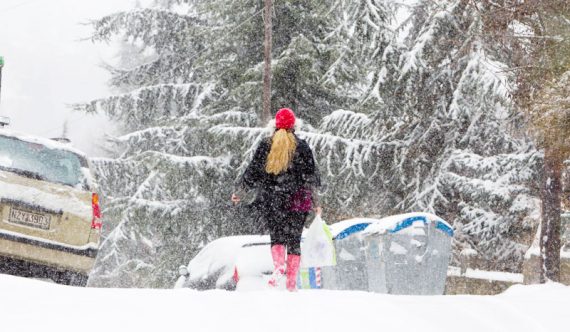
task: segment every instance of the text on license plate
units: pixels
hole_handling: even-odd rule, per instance
[[[51,216],[35,213],[20,210],[15,208],[11,208],[9,216],[9,222],[46,230],[49,230],[51,221]]]

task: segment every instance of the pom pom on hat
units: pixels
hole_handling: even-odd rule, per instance
[[[282,108],[276,113],[275,118],[275,127],[278,129],[290,129],[294,127],[295,123],[295,116],[292,110],[288,108]]]

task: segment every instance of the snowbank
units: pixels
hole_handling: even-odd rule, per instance
[[[330,332],[343,331],[430,331],[445,332],[518,331],[562,331],[567,329],[567,311],[570,306],[570,287],[554,284],[527,286],[513,286],[504,294],[496,296],[396,296],[359,292],[310,290],[293,293],[274,291],[242,292],[213,291],[199,292],[188,289],[164,290],[132,289],[85,289],[56,285],[40,281],[0,275],[0,320],[3,330],[9,331],[84,332],[108,330],[113,331],[295,331],[323,331]]]
[[[464,275],[462,275],[459,267],[449,266],[447,275],[450,276],[460,277],[463,276],[467,278],[487,280],[490,281],[498,281],[522,284],[524,279],[523,274],[517,273],[512,273],[496,271],[487,271],[467,268]]]

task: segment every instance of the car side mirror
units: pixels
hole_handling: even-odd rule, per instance
[[[10,118],[4,116],[0,116],[0,128],[9,126],[10,124]]]

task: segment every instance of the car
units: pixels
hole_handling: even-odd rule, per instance
[[[45,279],[48,278],[58,283],[82,286],[86,284],[98,251],[102,225],[101,210],[95,184],[92,178],[89,163],[84,154],[67,144],[44,138],[31,136],[0,128],[0,273]]]
[[[268,283],[273,271],[273,263],[271,253],[269,235],[242,235],[236,236],[222,237],[211,242],[202,249],[190,262],[187,266],[182,266],[178,269],[180,275],[173,288],[190,288],[200,290],[220,289],[241,291],[262,290],[268,288]],[[320,268],[301,268],[297,278],[297,288],[321,288],[320,275]],[[282,288],[284,289],[285,283],[283,279]]]
[[[263,288],[273,270],[273,265],[270,250],[270,241],[269,236],[259,235],[226,236],[215,240],[206,245],[186,266],[181,266],[179,271],[180,276],[173,288],[191,288],[199,290],[220,289],[231,290],[256,289]]]

